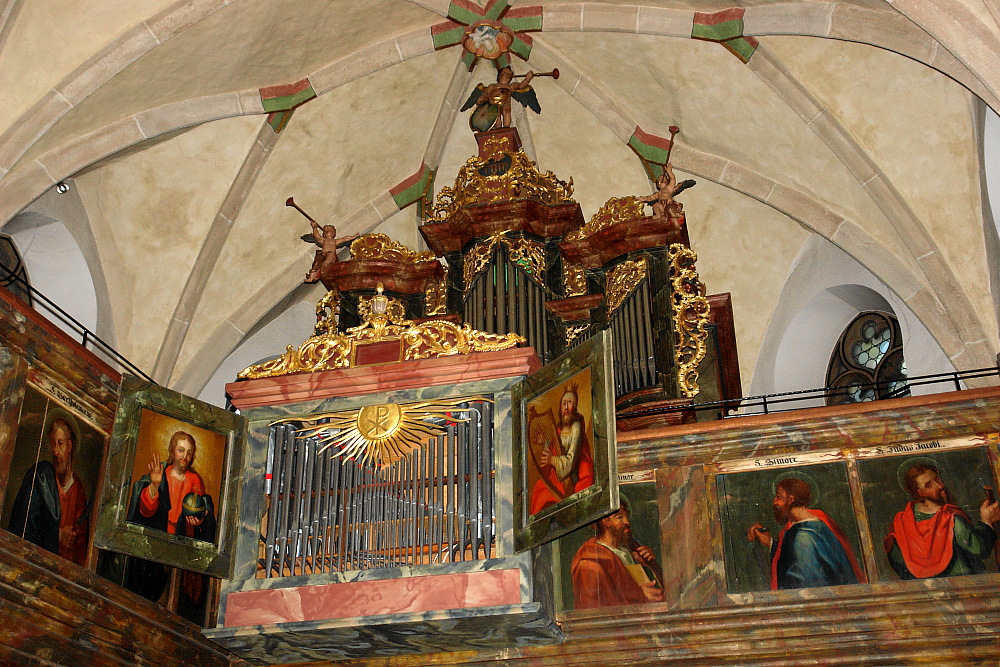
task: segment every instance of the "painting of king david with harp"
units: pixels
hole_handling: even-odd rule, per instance
[[[528,515],[533,516],[594,485],[593,433],[590,368],[588,368],[546,392],[529,403],[527,413],[529,462],[527,467],[530,496],[528,500]]]

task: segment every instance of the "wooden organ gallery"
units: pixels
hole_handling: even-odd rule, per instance
[[[431,251],[415,252],[378,233],[354,239],[349,259],[316,263],[327,292],[317,305],[314,335],[278,358],[248,368],[226,388],[241,416],[117,372],[0,289],[0,337],[11,352],[0,409],[8,423],[29,386],[35,402],[54,386],[80,386],[77,402],[110,437],[96,532],[127,527],[136,540],[115,543],[94,535],[95,548],[169,565],[173,578],[162,597],[140,598],[130,581],[87,569],[10,533],[0,533],[10,622],[0,629],[0,661],[38,655],[37,664],[120,664],[135,657],[164,664],[347,664],[388,667],[470,664],[866,664],[993,664],[999,635],[996,545],[985,538],[967,562],[971,576],[935,575],[907,581],[885,540],[906,503],[905,472],[931,461],[966,515],[989,518],[982,493],[995,487],[1000,456],[1000,392],[995,387],[719,420],[741,397],[728,295],[705,296],[676,201],[642,215],[654,196],[613,198],[587,223],[572,199],[572,185],[540,170],[520,152],[516,130],[501,128],[478,133],[480,151],[435,201],[422,201],[422,232]],[[142,484],[144,471],[118,431],[139,433],[142,392],[173,394],[157,419],[174,414],[227,442],[213,462],[231,481],[218,493],[220,540],[198,544],[124,519],[133,482]],[[783,586],[787,573],[765,546],[769,530],[782,541],[778,485],[792,478],[838,531],[843,556],[837,581],[816,574],[802,585]],[[575,423],[593,426],[578,462],[566,477],[542,473],[534,436],[571,450]],[[625,515],[632,518],[622,544],[641,562],[615,568],[594,543]],[[179,601],[192,580],[204,584],[201,606],[182,612]],[[207,407],[244,426],[226,427],[197,415]],[[199,471],[213,470],[206,440],[201,441]],[[212,566],[194,569],[203,554]]]
[[[995,66],[1000,2],[543,2],[488,0],[41,2],[0,1],[0,70],[6,71],[4,128],[0,129],[0,651],[0,666],[407,667],[942,665],[1000,665],[1000,273],[997,176],[1000,147],[1000,71]],[[320,223],[294,204],[293,193],[324,214]]]
[[[621,427],[694,420],[682,407],[694,401],[739,397],[732,319],[712,319],[682,216],[646,215],[638,197],[614,198],[586,224],[568,183],[538,169],[524,154],[515,128],[475,133],[481,151],[461,169],[454,186],[423,202],[421,231],[431,251],[415,252],[380,234],[354,239],[349,260],[324,262],[318,276],[329,291],[318,305],[315,335],[279,358],[246,369],[226,390],[249,423],[249,446],[234,578],[223,583],[218,626],[205,632],[210,638],[252,662],[285,663],[325,658],[559,643],[547,551],[516,549],[513,514],[524,511],[514,489],[520,458],[512,449],[518,422],[512,398],[518,385],[564,353],[606,341],[614,361],[608,379]],[[404,577],[409,591],[405,608],[393,608],[391,589]],[[675,410],[642,415],[641,410],[667,406]]]

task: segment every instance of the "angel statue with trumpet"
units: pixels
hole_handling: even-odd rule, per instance
[[[470,127],[475,131],[484,132],[489,130],[510,127],[511,119],[511,98],[539,114],[541,110],[535,92],[530,83],[534,77],[549,76],[558,80],[559,74],[558,69],[543,73],[537,73],[530,71],[523,75],[515,75],[511,67],[507,66],[498,70],[496,83],[487,86],[481,83],[472,92],[460,111],[465,111],[475,106],[470,121]],[[515,83],[513,79],[523,79]]]
[[[305,278],[305,283],[315,283],[320,279],[323,266],[337,261],[337,249],[342,246],[347,245],[360,236],[360,234],[338,237],[336,227],[332,225],[325,225],[321,227],[313,218],[294,202],[294,198],[290,197],[286,201],[286,206],[293,207],[309,220],[312,230],[312,234],[304,234],[300,238],[308,243],[314,243],[319,247],[312,265]]]

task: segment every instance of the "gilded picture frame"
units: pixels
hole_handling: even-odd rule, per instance
[[[122,380],[120,398],[113,429],[94,543],[96,547],[193,572],[224,578],[232,577],[241,485],[239,478],[245,446],[245,420],[236,414],[127,374]],[[177,497],[183,500],[175,509]]]
[[[619,505],[610,340],[608,332],[600,332],[555,360],[515,387],[513,391],[513,439],[515,551],[520,552],[550,541],[617,510]]]

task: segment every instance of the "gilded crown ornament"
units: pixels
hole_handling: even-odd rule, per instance
[[[471,157],[459,171],[453,187],[443,187],[438,194],[436,202],[426,207],[425,222],[444,222],[461,209],[471,206],[515,200],[531,199],[549,205],[559,205],[573,202],[573,180],[562,181],[550,171],[542,173],[534,162],[527,157],[521,149],[511,153],[506,153],[503,162],[505,169],[497,170],[489,168],[492,163],[480,157]]]
[[[494,334],[475,330],[467,323],[460,326],[446,320],[431,320],[416,324],[404,318],[405,310],[399,301],[384,294],[384,286],[379,282],[375,295],[359,301],[359,313],[364,319],[361,325],[350,328],[342,334],[335,332],[327,321],[323,332],[309,338],[297,348],[290,345],[282,357],[248,367],[237,375],[241,379],[255,379],[351,367],[356,365],[358,345],[397,341],[400,346],[399,360],[411,360],[487,351],[497,351],[512,348],[526,341],[524,337],[514,333]]]
[[[379,233],[361,235],[350,244],[351,259],[372,259],[416,263],[430,261],[434,261],[436,258],[433,252],[427,251],[417,252],[410,249],[401,243],[391,240],[387,235]]]
[[[567,234],[566,239],[572,241],[581,240],[605,228],[624,221],[633,220],[644,216],[644,204],[639,198],[631,196],[617,198],[611,198],[600,209],[584,226]]]

